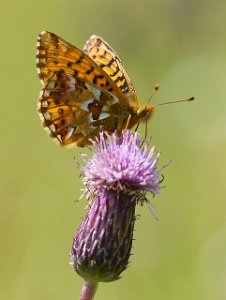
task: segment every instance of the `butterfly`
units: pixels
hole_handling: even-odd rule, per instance
[[[83,147],[89,144],[91,140],[99,136],[100,131],[104,131],[110,134],[116,131],[120,132],[126,128],[128,129],[144,120],[148,120],[156,107],[148,105],[139,106],[137,96],[133,85],[120,59],[114,50],[100,37],[92,35],[86,43],[82,51],[72,44],[52,33],[45,31],[38,36],[36,61],[37,63],[37,70],[43,86],[40,93],[38,110],[44,126],[50,131],[51,136],[58,140],[61,145],[66,146],[76,146]]]

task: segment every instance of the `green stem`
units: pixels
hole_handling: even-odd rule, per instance
[[[85,282],[82,289],[80,300],[90,300],[94,299],[94,296],[97,289],[98,283],[88,282],[90,281],[85,281]]]

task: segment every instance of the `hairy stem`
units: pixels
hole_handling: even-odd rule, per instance
[[[94,298],[95,293],[97,289],[98,283],[88,282],[90,281],[85,281],[85,282],[82,289],[80,300],[93,300]]]

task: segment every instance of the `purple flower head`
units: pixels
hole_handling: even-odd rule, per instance
[[[91,158],[87,160],[86,166],[81,167],[83,175],[83,182],[85,186],[84,193],[88,199],[90,204],[89,209],[78,230],[73,242],[71,256],[71,260],[75,270],[81,276],[88,282],[97,283],[103,281],[112,281],[120,278],[120,274],[125,270],[128,264],[131,251],[135,218],[135,208],[137,203],[146,201],[146,193],[149,192],[154,195],[160,193],[160,183],[159,174],[162,169],[157,169],[157,164],[159,155],[153,146],[148,152],[148,145],[146,142],[142,147],[142,142],[138,133],[133,133],[129,131],[123,131],[120,137],[115,132],[111,137],[105,133],[101,133],[99,139],[93,142],[94,150]]]
[[[159,183],[160,185],[159,174],[161,170],[157,170],[157,163],[160,154],[155,152],[155,148],[153,146],[148,153],[148,144],[144,143],[143,147],[141,146],[142,142],[138,133],[133,133],[127,130],[122,132],[122,134],[119,138],[115,132],[111,137],[105,133],[101,133],[98,141],[93,142],[96,151],[88,161],[86,166],[82,167],[83,175],[83,182],[86,187],[85,192],[88,198],[93,195],[99,194],[101,190],[111,189],[123,191],[132,194],[136,197],[142,193],[140,192],[149,192],[154,195],[160,192]]]

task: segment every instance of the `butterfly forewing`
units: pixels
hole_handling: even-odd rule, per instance
[[[85,79],[94,85],[99,86],[113,93],[123,101],[123,97],[121,92],[111,79],[110,77],[106,76],[106,74],[97,64],[78,48],[54,34],[49,32],[42,32],[39,36],[38,40],[37,55],[37,67],[39,75],[42,81],[45,82],[55,73],[53,72],[63,71],[68,74],[73,76],[76,78]]]

